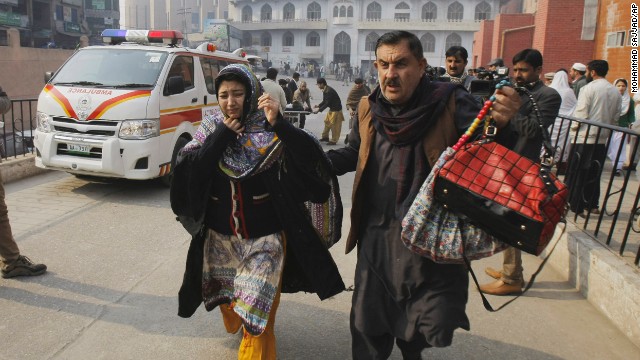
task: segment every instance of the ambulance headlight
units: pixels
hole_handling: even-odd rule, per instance
[[[124,139],[134,140],[147,139],[153,137],[159,136],[160,132],[159,120],[126,120],[122,122],[119,133],[119,138]]]
[[[51,132],[51,118],[48,114],[41,112],[38,111],[36,116],[37,122],[37,129],[43,132]]]

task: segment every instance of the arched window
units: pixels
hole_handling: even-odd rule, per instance
[[[367,35],[365,42],[365,51],[375,51],[376,44],[379,37],[378,33],[372,32]]]
[[[282,40],[282,46],[287,46],[289,47],[294,46],[294,35],[290,32],[288,31],[284,33]]]
[[[460,46],[462,45],[461,40],[461,36],[456,33],[451,33],[451,34],[447,36],[445,43],[445,49],[448,49],[453,46]]]
[[[339,15],[339,10],[338,6],[334,6],[333,11],[333,17],[338,17]]]
[[[397,21],[409,21],[410,19],[410,8],[408,4],[403,1],[403,2],[399,3],[395,8],[394,20]]]
[[[437,18],[437,6],[431,1],[422,6],[422,20],[425,21],[435,21]]]
[[[353,8],[352,6],[348,6],[347,11],[347,17],[353,17]]]
[[[270,46],[272,45],[272,41],[271,34],[267,32],[263,32],[261,35],[261,46]]]
[[[342,17],[346,17],[346,8],[344,5],[340,7],[340,11],[339,16]]]
[[[307,19],[310,20],[320,20],[321,18],[321,7],[316,1],[313,2],[307,6]]]
[[[371,21],[372,20],[379,20],[381,19],[381,15],[382,9],[381,5],[376,2],[372,2],[367,6],[366,19]]]
[[[261,11],[261,21],[266,22],[271,21],[272,19],[272,9],[270,5],[266,4],[262,6]]]
[[[288,3],[284,5],[283,10],[283,20],[286,21],[291,21],[295,20],[295,7],[292,3]]]
[[[248,5],[242,8],[242,22],[251,22],[252,20],[252,8]]]
[[[460,21],[463,19],[463,15],[464,9],[463,5],[456,1],[450,5],[449,4],[447,15],[447,19],[450,21]]]
[[[420,39],[423,49],[424,52],[431,53],[435,52],[435,40],[436,42],[434,35],[430,34],[431,33],[426,33]]]
[[[475,11],[475,20],[478,21],[490,19],[491,15],[491,8],[490,4],[485,1],[483,1],[476,6]]]
[[[351,52],[351,41],[350,37],[346,32],[342,31],[343,32],[338,33],[334,39],[334,53],[337,54],[350,54]]]
[[[306,38],[306,46],[315,47],[320,46],[320,37],[318,33],[314,31],[313,31],[309,33]]]

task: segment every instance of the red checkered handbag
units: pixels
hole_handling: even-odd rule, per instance
[[[463,214],[472,220],[477,226],[498,239],[526,252],[537,255],[546,247],[553,235],[557,224],[566,214],[568,195],[568,189],[551,171],[553,157],[549,137],[545,127],[541,126],[545,153],[539,164],[493,141],[495,134],[495,127],[489,126],[482,139],[471,143],[465,143],[468,137],[458,142],[456,152],[443,166],[435,180],[434,197],[449,210]],[[539,110],[533,101],[536,113],[540,122]]]

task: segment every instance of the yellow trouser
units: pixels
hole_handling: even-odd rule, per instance
[[[332,134],[331,142],[338,142],[341,132],[342,122],[344,121],[344,117],[342,111],[329,111],[324,121],[325,126],[321,136],[322,139],[328,139],[330,130]]]
[[[280,296],[279,288],[273,302],[266,328],[262,334],[256,336],[250,335],[243,327],[243,338],[240,345],[238,353],[238,360],[276,360],[276,348],[274,326],[277,308],[279,304]],[[219,306],[221,312],[226,330],[230,333],[236,333],[240,328],[242,324],[242,320],[235,312],[232,306],[225,304]]]

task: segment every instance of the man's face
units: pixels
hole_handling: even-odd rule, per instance
[[[540,78],[542,67],[535,68],[531,65],[523,61],[514,64],[513,73],[515,82],[520,86],[530,83],[534,82]]]
[[[354,87],[357,89],[359,89],[363,87],[365,85],[362,83],[358,83],[360,84],[355,83],[357,84],[354,84]]]
[[[488,68],[489,71],[495,71],[497,67],[496,65],[489,65]]]
[[[451,76],[455,77],[459,77],[463,75],[465,67],[466,67],[467,61],[464,61],[461,57],[457,56],[450,56],[446,58],[446,67],[447,73]]]
[[[569,74],[570,78],[574,80],[578,78],[579,77],[579,73],[574,69],[572,67],[569,71]]]
[[[592,69],[587,68],[587,71],[585,75],[586,75],[586,79],[588,83],[592,81],[593,81],[593,76],[595,72],[596,71],[590,70]]]
[[[381,91],[385,98],[393,104],[400,105],[404,104],[410,99],[424,74],[424,70],[426,67],[426,58],[417,59],[410,51],[407,40],[403,40],[397,44],[384,44],[379,47],[376,52],[376,60],[374,65],[378,72],[378,77]]]
[[[317,85],[320,90],[324,90],[324,89],[326,85],[322,83],[317,83]]]

